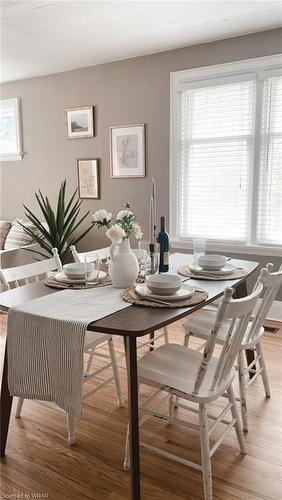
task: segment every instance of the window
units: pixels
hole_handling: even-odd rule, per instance
[[[259,243],[270,244],[282,244],[282,76],[277,77],[266,78],[263,83],[262,109],[261,120],[260,145],[260,161],[259,180],[258,203],[257,239]]]
[[[2,99],[0,102],[0,160],[18,160],[22,159],[21,142],[20,116],[19,103],[19,98],[13,98],[9,99]]]
[[[271,60],[271,70],[264,66],[270,63],[269,58],[262,58],[264,64],[261,68],[262,60],[255,60],[175,73],[172,74],[171,131],[171,233],[173,240],[187,240],[198,237],[204,237],[213,242],[224,242],[235,245],[264,246],[282,246],[282,72],[273,67],[273,60]]]

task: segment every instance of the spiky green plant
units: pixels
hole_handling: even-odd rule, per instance
[[[70,246],[75,245],[93,228],[93,223],[78,236],[74,236],[75,232],[89,214],[89,211],[77,221],[79,215],[82,202],[78,197],[76,200],[77,191],[76,189],[68,202],[65,201],[66,180],[64,180],[61,185],[58,197],[56,212],[54,211],[47,196],[43,196],[42,192],[39,189],[35,196],[48,227],[48,230],[28,207],[24,205],[26,216],[35,228],[28,227],[19,222],[27,234],[29,234],[40,246],[45,252],[34,251],[35,253],[48,258],[53,255],[52,248],[57,248],[62,264],[66,263],[71,253]]]

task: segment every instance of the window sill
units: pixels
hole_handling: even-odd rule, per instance
[[[273,256],[282,257],[282,247],[269,247],[265,246],[243,245],[239,245],[224,243],[214,243],[208,242],[208,249],[211,251],[218,251],[222,252],[249,255],[247,254],[254,255]],[[192,241],[186,241],[174,239],[170,241],[171,248],[175,249],[192,250],[193,246]]]
[[[13,161],[22,160],[24,155],[23,153],[16,153],[18,154],[4,155],[0,155],[0,161]]]

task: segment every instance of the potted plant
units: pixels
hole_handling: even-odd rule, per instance
[[[65,197],[66,183],[65,179],[61,185],[58,197],[57,206],[54,211],[47,196],[44,196],[39,189],[35,196],[45,221],[41,222],[37,216],[24,204],[25,214],[28,219],[32,223],[33,227],[26,227],[22,222],[18,221],[23,228],[40,246],[46,252],[33,251],[46,258],[48,258],[53,255],[52,248],[57,248],[62,264],[66,263],[71,254],[70,246],[75,245],[93,228],[93,223],[89,226],[80,234],[75,236],[77,230],[88,215],[89,211],[79,219],[80,208],[82,203],[77,197],[77,188],[67,203]]]

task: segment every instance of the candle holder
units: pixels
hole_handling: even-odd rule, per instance
[[[150,260],[150,267],[148,275],[149,274],[156,274],[158,271],[158,255],[155,251],[155,244],[153,243],[152,242],[149,246]]]

